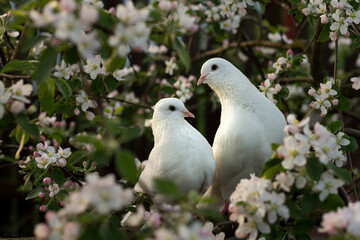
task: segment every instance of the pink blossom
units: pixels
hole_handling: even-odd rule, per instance
[[[352,83],[353,81],[352,87],[353,89],[358,90],[360,89],[360,77],[355,77],[350,79],[351,81]]]
[[[47,185],[49,185],[51,182],[51,178],[49,177],[47,177],[43,179],[43,183]]]
[[[74,115],[78,116],[80,114],[80,110],[77,108],[75,108],[74,111]]]
[[[47,208],[46,205],[41,205],[39,208],[39,209],[41,212],[45,212]]]
[[[34,234],[36,238],[36,239],[40,240],[44,240],[48,239],[50,233],[50,229],[48,225],[43,223],[41,223],[36,225],[34,230]]]
[[[42,198],[46,195],[42,192],[39,192],[38,197],[40,198]]]
[[[339,101],[338,99],[333,99],[332,104],[333,106],[337,106]]]
[[[276,74],[274,73],[269,73],[268,75],[267,73],[267,78],[272,81],[276,79]]]

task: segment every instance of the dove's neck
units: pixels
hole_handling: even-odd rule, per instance
[[[234,74],[228,75],[229,76],[224,76],[224,80],[226,77],[226,82],[222,81],[219,81],[211,86],[210,86],[215,92],[218,96],[222,106],[222,109],[226,108],[230,108],[232,106],[239,106],[248,107],[252,105],[257,101],[259,92],[256,88],[247,78],[242,72],[238,71]]]
[[[173,139],[171,138],[173,137],[180,136],[180,131],[185,129],[183,128],[188,125],[188,122],[184,119],[171,119],[171,121],[165,120],[163,119],[159,120],[153,119],[156,121],[153,121],[152,125],[152,129],[154,137],[154,141],[155,145],[158,144],[164,143],[165,141]]]

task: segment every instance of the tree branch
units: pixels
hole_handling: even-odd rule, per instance
[[[143,105],[141,104],[139,104],[131,102],[121,99],[113,98],[104,96],[100,96],[98,97],[89,97],[89,99],[103,99],[117,101],[128,104],[133,105],[138,107],[147,109],[152,110],[153,110],[152,107]]]
[[[31,79],[31,76],[29,75],[12,75],[4,73],[0,73],[0,77],[10,79]]]
[[[351,128],[344,128],[344,132],[348,135],[355,137],[359,139],[360,139],[360,130],[355,129]]]
[[[315,80],[311,77],[287,77],[289,78],[284,78],[280,81],[283,82],[289,83],[296,82],[306,82],[313,83],[314,81]]]
[[[355,119],[360,121],[360,116],[357,114],[353,112],[349,111],[344,111],[343,114],[351,117]]]
[[[192,62],[196,62],[213,55],[216,55],[228,50],[235,48],[241,48],[255,46],[259,46],[277,48],[286,50],[291,48],[292,49],[300,49],[304,50],[305,48],[305,40],[297,40],[290,44],[286,44],[279,42],[274,42],[263,40],[249,40],[251,41],[239,42],[241,43],[235,42],[231,43],[224,47],[219,48],[208,51],[202,54],[199,54],[195,56],[192,60]]]

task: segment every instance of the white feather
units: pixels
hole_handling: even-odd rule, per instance
[[[209,85],[219,97],[221,104],[221,114],[220,125],[215,136],[213,146],[213,151],[216,164],[216,169],[214,177],[210,187],[204,196],[218,199],[218,204],[211,207],[221,208],[242,178],[249,178],[251,172],[259,176],[266,160],[270,158],[272,153],[271,147],[271,143],[281,143],[285,135],[284,130],[286,123],[284,116],[279,109],[256,88],[241,71],[229,62],[220,58],[214,58],[205,62],[201,69],[201,76],[198,84],[205,83]]]
[[[178,187],[181,194],[188,194],[192,189],[202,193],[206,191],[212,180],[215,169],[215,164],[211,146],[201,134],[184,119],[185,113],[190,114],[183,104],[179,99],[173,98],[166,98],[161,100],[155,105],[152,123],[152,127],[154,138],[154,147],[150,154],[145,168],[141,174],[139,180],[134,189],[138,192],[143,192],[160,201],[165,200],[154,190],[153,181],[154,178],[163,178],[173,181]],[[174,106],[176,110],[170,111],[170,106]]]

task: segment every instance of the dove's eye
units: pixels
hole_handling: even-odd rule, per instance
[[[213,64],[211,68],[212,71],[214,71],[219,67],[215,64]]]
[[[174,111],[175,109],[176,108],[172,105],[170,105],[169,108],[170,111]]]

